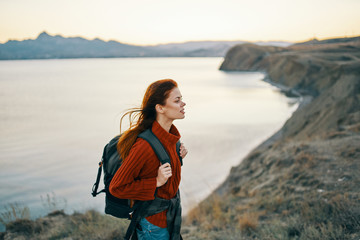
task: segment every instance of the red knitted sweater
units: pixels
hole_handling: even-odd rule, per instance
[[[110,193],[116,197],[124,199],[142,200],[144,201],[154,199],[154,195],[156,188],[156,179],[160,162],[148,142],[143,139],[138,138],[132,147],[127,158],[125,160],[114,176],[109,187]],[[180,139],[180,135],[176,127],[172,125],[169,132],[163,129],[157,121],[154,121],[152,128],[153,133],[157,136],[167,151],[171,160],[172,176],[168,179],[167,183],[160,187],[157,192],[157,196],[161,198],[168,199],[175,197],[179,187],[181,176],[181,166],[179,158],[176,151],[176,142]],[[150,223],[163,228],[167,227],[166,218],[166,211],[150,216],[146,218]]]

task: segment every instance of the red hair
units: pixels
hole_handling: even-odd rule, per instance
[[[121,118],[120,123],[120,132],[123,118],[127,115],[129,115],[129,119],[130,125],[129,129],[124,132],[121,136],[117,144],[117,148],[120,155],[123,160],[127,157],[133,144],[134,144],[139,134],[149,128],[151,128],[153,123],[156,119],[157,114],[155,108],[156,104],[164,105],[168,97],[170,92],[173,88],[177,87],[177,83],[171,79],[165,79],[156,81],[149,85],[144,95],[142,103],[141,108],[137,108],[128,110]]]

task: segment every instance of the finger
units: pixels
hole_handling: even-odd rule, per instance
[[[170,164],[168,162],[162,165],[164,168],[170,167]]]
[[[162,165],[161,164],[160,168],[163,169],[171,166],[170,165],[169,163],[166,163]]]
[[[162,167],[161,172],[166,173],[171,172],[171,168],[169,167],[165,168],[163,168]]]
[[[171,171],[171,167],[164,167],[166,168],[162,168],[163,173],[164,172],[168,172]]]

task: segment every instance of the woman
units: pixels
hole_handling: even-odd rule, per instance
[[[131,110],[122,116],[121,123],[124,116],[129,115],[130,123],[130,128],[123,133],[118,143],[118,149],[121,156],[124,161],[113,178],[109,189],[111,194],[119,198],[146,201],[155,199],[164,199],[170,202],[177,202],[173,200],[178,198],[178,205],[172,204],[171,208],[153,215],[141,218],[136,230],[138,239],[181,239],[180,232],[180,224],[174,224],[175,218],[179,220],[179,211],[181,216],[181,209],[178,191],[181,177],[181,165],[176,148],[176,143],[180,140],[180,135],[177,129],[172,122],[177,119],[183,119],[185,116],[184,106],[187,105],[182,101],[182,97],[175,81],[170,79],[164,79],[152,83],[147,89],[140,109]],[[143,139],[136,137],[142,132],[149,128],[161,142],[169,155],[172,162],[161,165],[157,157],[148,142]],[[187,151],[182,143],[180,149],[180,156],[185,158]],[[135,122],[133,113],[137,119]]]

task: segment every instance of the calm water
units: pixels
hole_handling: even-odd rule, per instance
[[[0,211],[4,211],[4,206],[16,202],[30,207],[31,215],[35,217],[45,214],[48,206],[44,200],[49,193],[59,207],[66,207],[67,212],[82,211],[92,208],[102,211],[104,206],[104,195],[93,198],[90,194],[97,172],[97,164],[100,159],[104,144],[119,132],[119,120],[122,112],[128,108],[138,106],[146,88],[153,81],[165,78],[174,78],[179,84],[186,105],[186,118],[175,122],[182,135],[182,140],[190,152],[184,160],[181,189],[183,205],[185,212],[205,197],[226,178],[231,167],[240,163],[241,159],[253,148],[279,129],[297,106],[282,95],[273,87],[262,81],[264,74],[255,72],[237,73],[225,73],[217,70],[223,58],[126,58],[119,59],[36,60],[20,61],[0,61]]]

